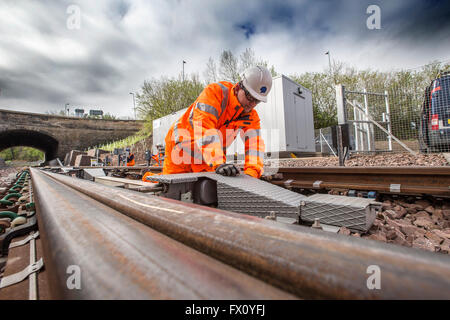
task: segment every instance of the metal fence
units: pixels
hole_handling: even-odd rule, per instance
[[[324,154],[328,154],[330,155],[337,156],[337,151],[335,146],[333,146],[332,137],[332,132],[331,127],[326,127],[328,128],[315,129],[315,140],[316,152],[320,152]]]
[[[436,152],[450,152],[450,92],[449,87],[450,77],[437,79],[424,91],[405,92],[404,88],[395,88],[385,92],[352,91],[341,85],[336,85],[336,96],[338,119],[338,124],[349,124],[350,152],[366,153],[379,152],[409,152],[413,154]],[[337,153],[332,147],[330,130],[325,128],[316,133],[316,148],[325,153]]]

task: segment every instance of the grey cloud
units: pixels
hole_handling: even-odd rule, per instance
[[[46,105],[62,105],[68,101],[100,101],[109,108],[107,112],[120,113],[130,104],[128,92],[137,90],[145,79],[162,76],[176,76],[181,70],[181,60],[187,60],[186,71],[202,74],[209,56],[217,59],[222,50],[231,49],[236,55],[249,47],[259,48],[256,55],[292,73],[308,70],[320,70],[327,62],[324,52],[331,49],[333,58],[343,56],[350,61],[361,59],[362,52],[369,52],[380,59],[380,64],[373,63],[375,68],[382,63],[395,65],[394,54],[391,62],[385,60],[385,51],[391,48],[397,56],[414,46],[423,51],[415,57],[417,66],[426,63],[423,52],[429,47],[434,48],[449,32],[449,24],[445,18],[449,15],[449,5],[443,2],[411,0],[395,1],[302,1],[296,0],[274,1],[200,1],[156,0],[151,2],[135,0],[87,1],[59,1],[19,2],[8,0],[7,4],[23,11],[23,24],[35,31],[28,40],[43,39],[56,42],[62,39],[69,39],[81,47],[83,54],[68,53],[64,56],[47,55],[17,44],[4,44],[0,38],[0,60],[2,50],[22,62],[14,67],[0,66],[0,86],[3,90],[0,99],[13,98],[29,106],[31,100]],[[381,7],[382,30],[369,31],[366,26],[366,9],[372,3]],[[66,29],[67,6],[71,4],[79,5],[82,11],[82,27],[79,31]],[[0,21],[0,31],[13,36],[17,31]],[[449,48],[441,43],[438,48]],[[442,52],[443,57],[449,50]]]
[[[392,37],[406,41],[415,42],[419,44],[425,42],[432,42],[441,35],[445,35],[448,41],[450,34],[450,2],[446,1],[419,1],[410,1],[403,7],[397,8],[397,10],[387,11],[384,19],[384,23],[387,28],[392,30]]]

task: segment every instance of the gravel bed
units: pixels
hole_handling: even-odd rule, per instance
[[[384,195],[378,200],[382,202],[382,210],[378,213],[373,225],[367,233],[363,234],[352,232],[343,226],[339,231],[340,234],[370,239],[410,247],[446,254],[450,254],[450,201],[442,199],[420,199],[410,196],[394,196]]]
[[[381,166],[386,167],[409,166],[450,166],[450,161],[442,154],[421,154],[414,156],[409,153],[397,153],[395,154],[360,155],[351,155],[345,162],[345,167],[366,166]],[[316,167],[339,166],[338,157],[321,157],[319,158],[295,158],[275,160],[270,160],[268,159],[264,161],[265,166],[294,167]]]
[[[16,168],[12,167],[4,166],[6,167],[0,167],[0,188],[3,188],[10,187],[10,186],[16,179],[16,175],[18,171]]]
[[[450,254],[450,199],[424,199],[420,197],[382,195],[376,200],[382,202],[382,210],[378,213],[372,228],[365,234],[353,232],[343,226],[339,231],[340,234],[364,238],[446,254]],[[414,156],[409,153],[398,153],[396,154],[361,155],[352,155],[345,162],[345,167],[368,167],[375,166],[379,167],[420,166],[450,166],[449,154],[421,154]],[[338,157],[321,157],[319,158],[306,158],[271,160],[265,160],[265,166],[294,167],[317,167],[338,166]],[[336,190],[331,190],[329,194],[346,194]]]

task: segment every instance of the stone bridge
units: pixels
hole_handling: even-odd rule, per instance
[[[109,120],[91,119],[53,115],[31,113],[3,110],[0,109],[0,151],[15,146],[29,146],[43,151],[47,161],[57,158],[64,159],[66,153],[73,149],[78,150],[83,150],[89,147],[122,139],[132,135],[140,130],[143,125],[143,121],[125,120]]]

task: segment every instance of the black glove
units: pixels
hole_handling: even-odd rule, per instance
[[[218,174],[225,176],[234,176],[239,175],[239,169],[233,164],[228,164],[224,163],[226,164],[222,164],[217,167],[215,172]]]

